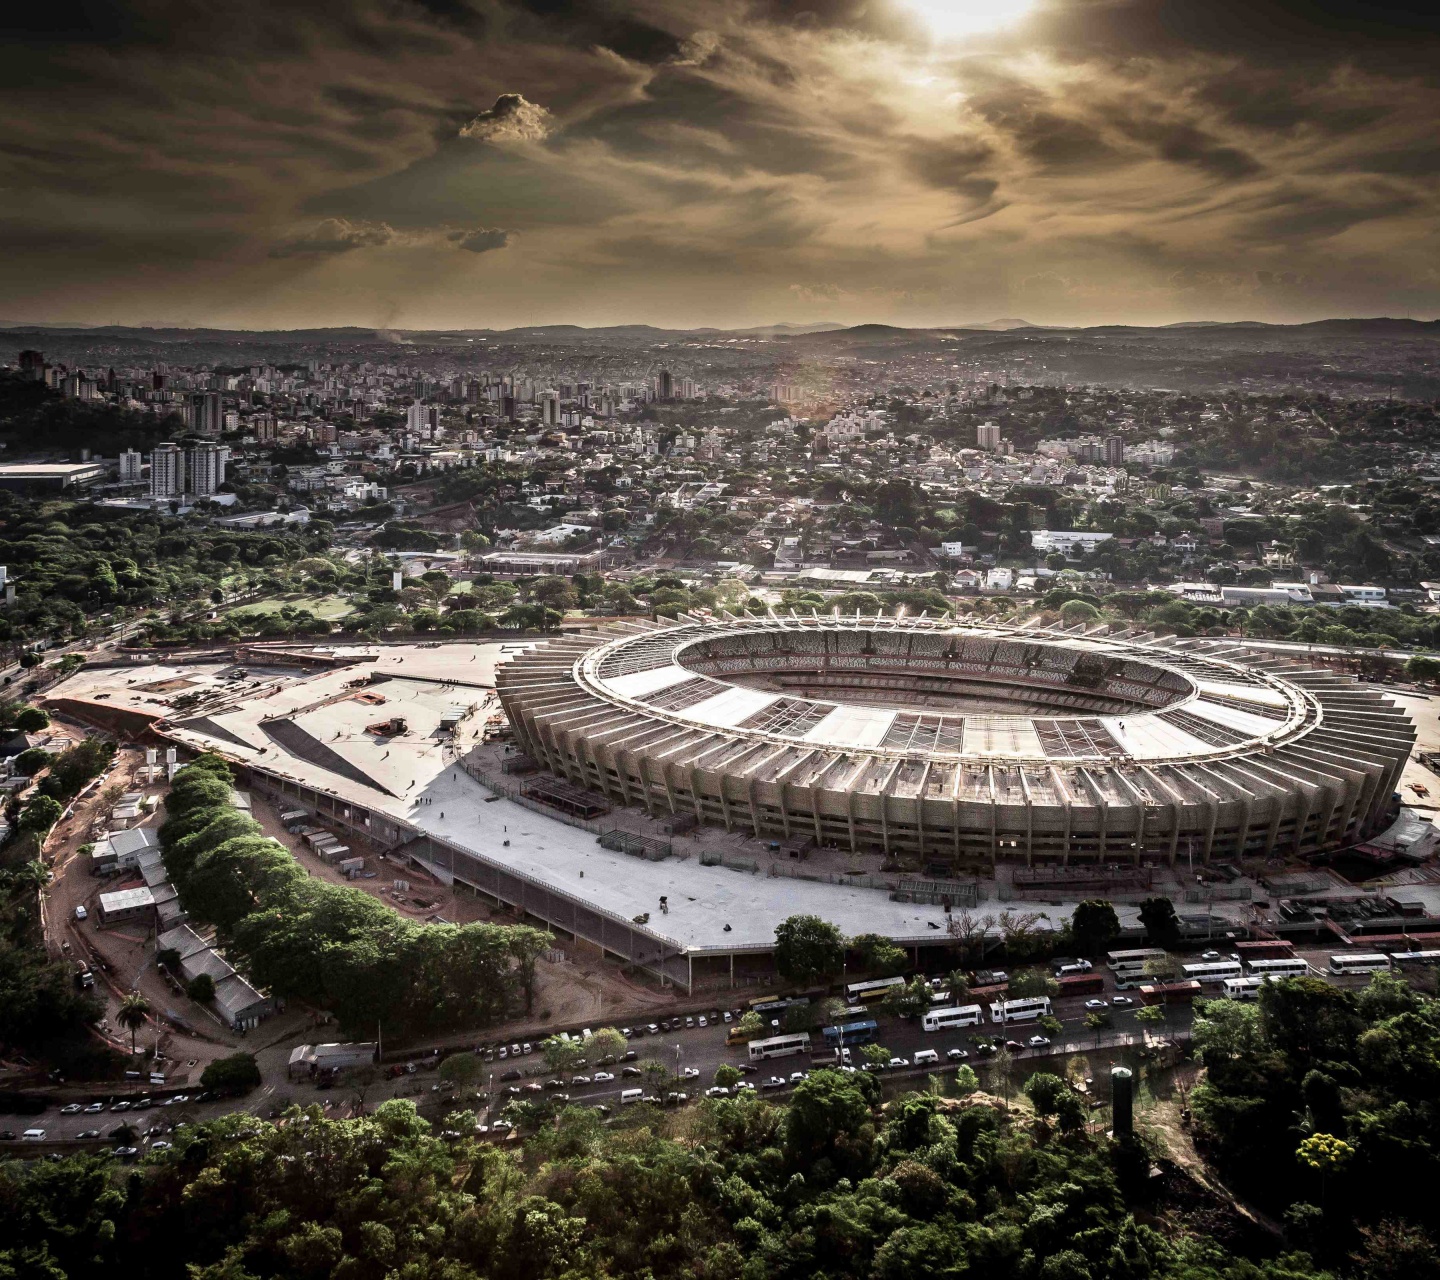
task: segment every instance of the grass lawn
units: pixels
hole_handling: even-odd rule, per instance
[[[283,608],[288,606],[300,610],[307,610],[318,618],[333,622],[350,614],[354,610],[351,601],[334,594],[317,597],[295,592],[282,595],[240,605],[227,612],[227,616],[260,616],[277,613]]]

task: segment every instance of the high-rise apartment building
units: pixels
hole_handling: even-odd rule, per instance
[[[178,445],[172,442],[157,444],[151,454],[150,486],[149,493],[154,498],[174,498],[183,494],[185,485],[185,469],[184,456]]]
[[[124,449],[119,452],[119,481],[123,484],[130,484],[139,483],[143,476],[143,460],[142,455],[138,450],[130,449]]]
[[[674,383],[673,376],[668,369],[662,369],[657,376],[655,388],[657,400],[667,401],[674,398]]]
[[[1118,466],[1123,464],[1125,448],[1123,436],[1111,435],[1104,438],[1103,460],[1107,465]]]
[[[999,449],[1001,438],[1001,427],[995,423],[982,423],[977,426],[977,448],[994,451]]]
[[[186,492],[197,497],[212,496],[224,482],[228,450],[213,442],[201,442],[188,447],[185,452]]]

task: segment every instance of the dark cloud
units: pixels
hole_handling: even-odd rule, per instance
[[[510,233],[502,229],[479,228],[466,232],[455,233],[453,237],[458,248],[477,254],[484,253],[503,248],[510,242]]]
[[[643,318],[684,302],[706,321],[832,303],[838,319],[956,320],[1029,298],[1056,322],[1165,313],[1165,308],[1331,308],[1348,296],[1372,310],[1419,308],[1435,295],[1440,155],[1432,124],[1440,109],[1440,6],[1325,0],[1042,0],[1014,27],[956,42],[935,42],[905,0],[253,0],[240,8],[176,0],[58,0],[0,16],[0,216],[11,259],[0,293],[8,309],[154,314],[168,287],[193,306],[249,305],[255,317],[286,323],[302,277],[307,319],[343,320],[365,291],[407,298],[409,321],[512,320],[508,307],[591,308],[590,318]],[[962,317],[922,312],[927,300],[964,307]],[[1262,270],[1287,278],[1262,288]]]
[[[329,256],[366,248],[380,247],[391,243],[395,237],[393,229],[382,223],[356,223],[340,218],[328,218],[299,234],[277,244],[270,249],[270,256],[276,258],[311,256]]]

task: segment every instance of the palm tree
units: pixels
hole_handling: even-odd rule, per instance
[[[136,1052],[136,1034],[139,1028],[143,1026],[150,1011],[149,1001],[139,991],[133,991],[122,999],[117,1014],[117,1020],[130,1031],[132,1043],[132,1057]]]

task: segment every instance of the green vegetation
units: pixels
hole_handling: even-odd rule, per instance
[[[880,1109],[873,1080],[820,1070],[795,1089],[786,1108],[750,1097],[703,1101],[680,1122],[640,1107],[610,1128],[589,1108],[570,1107],[521,1142],[495,1146],[473,1139],[474,1114],[453,1112],[436,1135],[407,1101],[388,1101],[360,1120],[332,1120],[319,1108],[293,1109],[274,1123],[238,1114],[179,1132],[174,1149],[124,1176],[102,1156],[0,1167],[0,1199],[11,1208],[0,1267],[17,1276],[76,1277],[118,1269],[141,1280],[386,1280],[985,1280],[1325,1280],[1302,1252],[1252,1262],[1229,1254],[1208,1235],[1156,1229],[1164,1220],[1132,1158],[1084,1132],[1082,1102],[1057,1077],[1034,1076],[1026,1090],[1037,1114],[985,1104],[957,1106],[930,1095],[906,1095]]]
[[[843,936],[835,926],[812,915],[799,915],[786,918],[776,929],[776,965],[782,977],[794,982],[808,983],[840,971],[844,960],[845,944]]]
[[[262,1077],[254,1056],[248,1053],[241,1052],[210,1062],[201,1073],[201,1085],[207,1089],[216,1090],[229,1095],[240,1095],[260,1086]]]
[[[231,807],[229,768],[216,756],[203,756],[178,773],[167,800],[168,819],[160,832],[166,865],[190,913],[215,925],[231,957],[256,983],[279,997],[298,999],[334,1013],[344,1028],[355,1033],[373,1033],[377,1025],[393,1039],[483,1025],[511,1013],[523,995],[528,1008],[536,960],[550,944],[550,935],[532,928],[485,925],[421,925],[404,920],[363,890],[310,878],[279,843],[261,834],[259,825]]]
[[[1291,979],[1262,988],[1258,1005],[1214,1000],[1203,1007],[1195,1023],[1195,1044],[1207,1074],[1192,1098],[1201,1133],[1225,1175],[1261,1206],[1286,1219],[1292,1235],[1324,1259],[1341,1266],[1352,1251],[1370,1255],[1387,1242],[1405,1241],[1410,1271],[1365,1271],[1366,1275],[1434,1277],[1440,1269],[1433,1241],[1425,1237],[1435,1221],[1433,1191],[1440,1167],[1440,1001],[1421,995],[1393,976],[1380,974],[1358,993],[1312,978]]]

